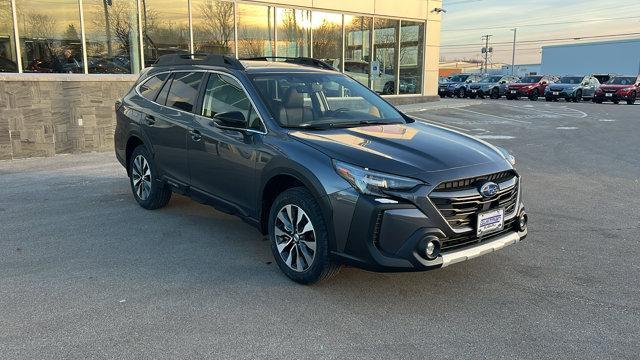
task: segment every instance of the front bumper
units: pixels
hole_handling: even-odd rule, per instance
[[[459,235],[450,228],[435,207],[425,210],[424,204],[420,204],[420,208],[411,203],[389,203],[366,196],[358,196],[350,220],[345,243],[341,243],[332,253],[335,259],[343,263],[374,271],[389,272],[433,270],[486,254],[518,242],[527,236],[527,230],[519,231],[517,227],[517,221],[505,222],[505,228],[500,231],[458,246],[443,249],[439,256],[430,261],[419,251],[420,245],[426,238],[437,239],[442,245]],[[519,203],[515,219],[524,211],[524,206]],[[344,199],[344,194],[337,196]]]
[[[631,92],[627,93],[615,92],[617,93],[612,93],[608,92],[610,93],[596,93],[594,96],[594,100],[609,101],[625,101],[630,99],[631,93]]]
[[[563,90],[561,91],[551,91],[545,92],[545,98],[556,99],[571,99],[575,97],[575,92],[568,92]]]

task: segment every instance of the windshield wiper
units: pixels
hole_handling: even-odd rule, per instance
[[[366,125],[383,125],[400,124],[404,124],[401,122],[391,122],[376,120],[358,120],[360,121],[340,122],[312,123],[303,123],[293,126],[288,126],[285,128],[297,129],[324,130],[334,128],[345,128],[361,126]]]
[[[342,122],[334,124],[334,127],[353,127],[365,125],[385,125],[400,124],[404,124],[401,122],[392,122],[376,120],[358,120],[360,121],[346,122]]]

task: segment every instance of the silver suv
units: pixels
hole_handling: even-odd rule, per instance
[[[556,101],[562,97],[566,101],[578,102],[584,99],[592,99],[594,96],[596,91],[600,85],[600,83],[596,77],[588,75],[586,76],[564,76],[557,82],[548,86],[545,90],[545,101]]]
[[[488,96],[492,99],[498,99],[506,93],[506,85],[517,82],[519,78],[515,76],[507,75],[487,75],[481,79],[476,83],[470,84],[467,93],[468,97],[473,99],[477,97],[484,98]]]

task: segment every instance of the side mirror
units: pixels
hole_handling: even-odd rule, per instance
[[[549,83],[547,81],[543,81],[539,84],[543,85],[547,85]]]
[[[244,129],[247,127],[247,121],[242,113],[238,111],[231,111],[225,112],[217,113],[213,118],[215,122],[221,126],[233,128]]]
[[[501,79],[500,84],[506,84],[506,80],[502,80]]]

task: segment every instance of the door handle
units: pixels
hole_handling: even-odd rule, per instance
[[[193,141],[197,142],[201,141],[202,137],[200,131],[194,129],[190,131],[191,137]]]
[[[154,116],[150,115],[146,115],[145,118],[146,121],[149,126],[153,126],[154,125],[156,121]]]

